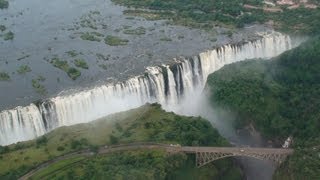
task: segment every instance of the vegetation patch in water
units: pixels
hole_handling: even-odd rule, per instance
[[[2,32],[6,30],[6,26],[4,25],[0,25],[0,31]]]
[[[99,67],[105,70],[109,69],[107,68],[109,67],[105,64],[100,64]]]
[[[22,65],[18,68],[17,72],[20,74],[26,74],[27,72],[31,72],[32,71],[30,67],[27,65]]]
[[[82,40],[95,41],[99,42],[102,40],[99,38],[95,36],[97,35],[87,32],[86,33],[82,33],[80,36],[80,37]]]
[[[6,33],[3,35],[3,39],[6,41],[15,39],[14,38],[14,33],[10,31]]]
[[[67,73],[69,77],[73,80],[75,80],[79,77],[81,76],[81,72],[77,69],[73,67],[72,67],[68,69]]]
[[[79,67],[83,69],[88,69],[89,67],[87,63],[84,59],[78,59],[74,60],[74,62],[75,66]]]
[[[71,57],[74,57],[78,55],[78,53],[74,50],[69,51],[65,52]]]
[[[8,73],[4,72],[0,72],[0,81],[9,81],[10,79],[10,77]]]
[[[5,9],[9,7],[9,2],[6,0],[0,0],[0,9]]]
[[[35,90],[36,92],[42,95],[43,95],[47,94],[47,90],[45,89],[44,85],[43,85],[40,83],[45,81],[45,78],[41,76],[37,76],[39,77],[35,79],[32,79],[32,86]]]
[[[144,35],[146,33],[146,29],[143,27],[139,27],[135,29],[126,29],[122,32],[125,34],[136,35]]]
[[[172,39],[168,37],[164,37],[160,38],[160,41],[172,41]]]
[[[129,42],[127,39],[123,39],[119,37],[115,36],[108,35],[104,40],[105,40],[105,43],[111,46],[118,46],[127,45],[128,41]]]
[[[108,55],[104,55],[100,53],[96,53],[96,57],[100,60],[106,61],[109,60],[109,59],[111,55],[110,54]]]
[[[80,75],[81,77],[81,72],[77,69],[73,67],[70,67],[67,61],[60,60],[60,59],[56,57],[52,59],[50,63],[54,65],[53,66],[58,68],[66,72],[69,77],[73,80],[76,80]]]

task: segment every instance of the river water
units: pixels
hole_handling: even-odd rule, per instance
[[[0,81],[0,110],[7,109],[20,105],[26,105],[36,100],[55,96],[59,93],[68,89],[80,89],[93,86],[102,83],[123,80],[133,75],[141,74],[147,66],[171,62],[174,57],[195,55],[207,49],[232,41],[240,41],[252,35],[256,29],[263,30],[265,27],[259,26],[235,33],[232,39],[226,36],[227,29],[221,28],[216,28],[209,32],[178,26],[167,25],[166,21],[162,20],[156,21],[148,21],[143,18],[130,18],[122,13],[126,8],[114,4],[109,0],[78,1],[74,0],[57,0],[53,1],[45,0],[11,0],[8,9],[0,10],[0,24],[7,26],[7,32],[12,31],[15,35],[13,41],[5,41],[0,37],[0,72],[7,72],[11,77],[11,82]],[[89,66],[88,70],[80,69],[82,75],[75,81],[69,78],[66,73],[50,64],[50,60],[55,57],[68,61],[70,66],[74,66],[73,61],[80,58],[85,60]],[[107,46],[102,39],[107,35],[114,35],[129,40],[128,46]],[[40,83],[47,89],[47,95],[39,95],[32,86],[31,79],[36,79],[40,76],[44,77],[45,81]],[[99,42],[82,40],[79,33],[98,32],[104,35]],[[128,35],[123,32],[125,28],[134,29],[138,27],[144,27],[147,32],[143,35]],[[28,65],[33,71],[23,75],[16,73],[20,65]],[[65,52],[74,51],[79,55],[72,57]],[[93,29],[83,24],[85,20],[93,25]],[[108,60],[99,58],[96,54],[103,54]],[[171,38],[171,41],[161,41],[160,38]]]

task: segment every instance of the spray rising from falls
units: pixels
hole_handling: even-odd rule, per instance
[[[271,33],[273,34],[264,35],[261,39],[236,45],[228,45],[209,51],[204,52],[192,58],[176,60],[176,64],[153,67],[148,67],[143,75],[132,78],[124,82],[115,84],[108,84],[70,95],[56,97],[43,102],[0,112],[0,145],[6,145],[17,142],[33,139],[38,136],[42,135],[58,127],[88,122],[103,117],[112,113],[128,110],[142,105],[148,102],[159,102],[165,109],[174,111],[183,100],[195,96],[197,92],[201,92],[205,85],[206,80],[209,74],[212,73],[227,64],[247,59],[260,58],[270,58],[278,55],[287,50],[292,48],[290,37],[279,33]]]

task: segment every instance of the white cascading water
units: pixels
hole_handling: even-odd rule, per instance
[[[227,64],[243,60],[257,58],[270,58],[278,55],[287,50],[292,48],[291,40],[289,36],[278,33],[272,33],[263,36],[261,39],[236,45],[226,45],[216,49],[204,52],[190,59],[181,59],[175,64],[170,66],[166,65],[154,67],[148,67],[143,75],[134,77],[124,82],[115,84],[108,84],[70,95],[56,97],[43,102],[0,112],[0,145],[6,145],[35,138],[61,126],[65,126],[92,121],[110,114],[131,109],[142,105],[148,102],[159,102],[165,109],[173,111],[182,100],[190,97],[194,97],[196,92],[203,90],[208,75],[219,69]]]

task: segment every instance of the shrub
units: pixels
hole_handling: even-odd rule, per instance
[[[122,39],[116,36],[114,36],[108,35],[105,39],[105,43],[111,46],[114,46],[127,45],[127,44],[129,41],[125,39]]]
[[[0,0],[0,9],[5,9],[9,7],[9,2],[6,0]]]
[[[67,73],[69,77],[73,80],[76,80],[80,75],[81,77],[81,72],[77,69],[72,67],[68,69]]]
[[[6,30],[6,26],[2,25],[0,25],[0,31],[2,31],[2,32]]]
[[[14,38],[14,33],[10,31],[4,34],[4,39],[5,41],[9,40],[13,40]]]
[[[3,154],[9,152],[10,150],[8,146],[0,146],[0,154]]]
[[[118,138],[113,135],[110,135],[109,138],[111,144],[117,144],[119,140]]]
[[[80,37],[82,40],[95,41],[99,42],[102,41],[93,34],[91,34],[87,32],[85,33],[83,33]]]
[[[30,67],[27,65],[21,65],[17,71],[19,74],[26,74],[27,72],[31,72],[32,71]]]
[[[60,146],[57,148],[57,151],[64,151],[66,149],[64,147]]]
[[[85,60],[81,59],[76,59],[74,62],[74,64],[78,67],[85,69],[88,69],[89,68],[88,65]]]
[[[10,77],[8,73],[4,72],[0,72],[0,81],[9,81],[10,79]]]
[[[48,141],[49,140],[45,137],[47,136],[43,136],[41,137],[36,140],[36,144],[39,145],[46,145]]]

